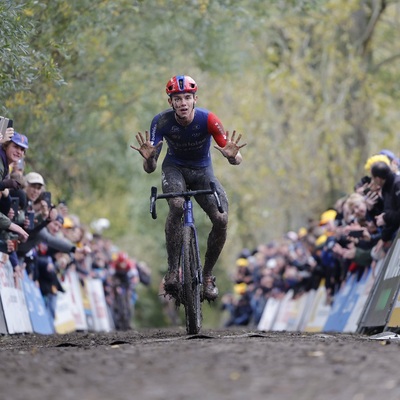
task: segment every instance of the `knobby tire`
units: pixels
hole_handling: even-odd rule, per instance
[[[184,226],[183,231],[183,264],[182,268],[183,276],[183,302],[185,310],[186,322],[186,330],[188,334],[196,334],[200,331],[202,323],[201,296],[201,291],[202,287],[199,274],[201,274],[201,270],[194,229],[189,226]]]
[[[126,330],[130,329],[130,319],[131,317],[130,302],[128,297],[129,293],[128,289],[122,288],[122,293],[119,293],[117,289],[115,289],[114,294],[114,305],[115,325],[117,330]]]

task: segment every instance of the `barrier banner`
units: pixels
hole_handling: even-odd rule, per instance
[[[327,303],[327,297],[325,285],[324,281],[322,281],[315,294],[314,299],[309,316],[308,322],[306,323],[304,331],[307,332],[322,332],[324,326],[329,316],[331,308],[330,304]]]
[[[2,303],[0,300],[0,334],[7,334],[8,332]],[[1,292],[1,288],[5,286],[6,279],[5,274],[6,276],[6,272],[4,268],[4,264],[6,260],[2,260],[4,259],[0,253],[0,290]]]
[[[71,301],[71,311],[75,321],[76,330],[82,330],[84,331],[88,329],[83,303],[81,289],[81,285],[77,273],[73,270],[69,270],[66,274],[62,283],[63,287],[66,292],[70,297]]]
[[[358,283],[355,289],[355,304],[351,306],[353,307],[351,313],[343,330],[344,332],[348,332],[353,333],[357,331],[358,325],[359,320],[372,288],[375,281],[375,276],[374,272],[372,268],[368,268],[364,273],[362,277]]]
[[[385,330],[389,330],[395,328],[399,328],[400,326],[400,293],[398,293],[397,298],[392,311],[389,321]]]
[[[260,330],[264,331],[268,331],[272,330],[272,328],[276,319],[276,317],[279,311],[280,303],[281,305],[280,300],[273,297],[270,298],[269,297],[265,306],[260,320],[257,329]]]
[[[97,331],[103,331],[108,332],[112,330],[108,314],[107,308],[102,281],[99,279],[86,279],[86,286],[91,308],[93,312],[94,330]]]
[[[390,316],[392,313],[392,307],[397,303],[400,281],[400,229],[397,235],[391,246],[389,251],[385,257],[383,266],[372,290],[371,295],[361,317],[358,329],[361,333],[379,328],[383,329],[388,324]],[[397,311],[393,318],[396,319]]]
[[[315,299],[316,294],[316,290],[311,290],[303,294],[305,298],[304,310],[301,319],[299,323],[299,331],[304,331],[310,319],[310,317]]]
[[[6,324],[8,333],[12,334],[15,333],[25,333],[32,332],[32,329],[27,308],[22,290],[15,287],[15,285],[13,269],[7,257],[7,262],[0,262],[0,296],[1,300]],[[2,260],[4,259],[2,255]]]
[[[67,293],[58,292],[57,297],[56,308],[54,326],[57,333],[62,334],[73,332],[76,330],[76,325],[74,316],[72,311],[74,307],[71,296]]]
[[[8,333],[5,319],[3,307],[1,301],[0,302],[0,334],[6,334]]]
[[[307,302],[307,294],[303,294],[292,298],[288,303],[288,318],[287,331],[300,331]]]
[[[292,289],[287,292],[281,301],[281,303],[276,319],[272,328],[273,331],[282,331],[287,330],[290,316],[291,317],[288,306],[293,297],[293,291]]]
[[[307,296],[303,295],[297,297],[293,297],[293,290],[289,290],[283,300],[281,305],[275,322],[272,329],[277,331],[281,330],[292,331],[299,331],[302,319],[307,298]]]
[[[351,274],[343,283],[341,288],[334,296],[333,304],[332,304],[330,312],[326,322],[322,330],[326,332],[332,331],[339,332],[343,331],[345,325],[348,317],[351,311],[348,306],[349,300],[356,284],[356,274]]]
[[[84,312],[87,325],[87,330],[93,331],[95,330],[94,325],[94,317],[93,312],[90,301],[87,288],[87,283],[89,278],[86,278],[84,282],[84,286],[80,285]]]
[[[47,310],[41,293],[39,288],[35,284],[27,275],[26,271],[24,271],[23,276],[22,284],[23,290],[25,296],[25,300],[31,323],[33,332],[40,334],[54,334],[54,329],[50,317]]]

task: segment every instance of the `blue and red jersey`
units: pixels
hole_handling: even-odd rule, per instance
[[[180,166],[197,168],[211,166],[211,157],[210,152],[211,138],[213,137],[216,142],[219,146],[224,147],[226,143],[226,137],[224,128],[221,122],[217,116],[208,110],[200,108],[195,108],[195,113],[193,121],[187,126],[183,126],[178,123],[175,118],[175,111],[171,109],[163,111],[154,117],[150,129],[150,140],[153,145],[157,145],[160,141],[164,140],[168,143],[168,148],[165,160]]]

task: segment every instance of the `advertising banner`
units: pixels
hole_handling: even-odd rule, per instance
[[[76,272],[70,269],[66,274],[64,279],[62,283],[64,289],[70,298],[71,300],[71,311],[75,321],[76,330],[86,331],[88,328],[85,312],[83,305],[81,286],[78,276]]]
[[[87,279],[86,284],[87,291],[91,307],[93,313],[94,331],[103,331],[108,332],[112,330],[107,309],[102,280],[98,279]]]
[[[40,334],[50,334],[54,333],[53,325],[46,309],[42,295],[39,288],[35,284],[27,275],[26,270],[24,272],[22,283],[23,291],[24,292],[26,305],[29,315],[33,331],[34,332]]]
[[[384,260],[384,263],[377,280],[373,288],[369,297],[368,302],[363,312],[358,329],[358,332],[364,333],[368,331],[372,331],[376,329],[383,329],[389,322],[389,318],[396,309],[396,305],[398,301],[398,296],[400,281],[400,230],[391,246],[389,251]],[[393,315],[393,321],[397,319],[397,310]],[[394,311],[392,309],[394,305]]]

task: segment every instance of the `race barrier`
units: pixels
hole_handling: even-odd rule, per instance
[[[6,254],[0,252],[0,334],[36,333],[45,335],[57,333],[62,334],[75,331],[102,331],[107,332],[114,329],[111,316],[106,303],[101,279],[85,278],[83,286],[75,270],[70,270],[66,273],[62,282],[64,293],[58,291],[56,307],[56,317],[54,322],[50,316],[39,288],[28,276],[24,270],[23,278],[15,278],[12,267]]]
[[[361,277],[354,273],[349,275],[335,295],[332,304],[327,296],[324,280],[317,289],[295,296],[293,290],[289,290],[283,297],[268,299],[257,328],[263,331],[293,331],[316,332],[346,332],[350,333],[363,332],[362,327],[368,322],[368,327],[378,329],[394,329],[400,327],[400,295],[399,291],[400,279],[400,241],[398,241],[386,258],[377,262],[373,267],[366,268]],[[390,293],[386,292],[388,285],[383,285],[382,281],[397,278],[396,282],[391,281]],[[381,316],[382,309],[386,320],[377,322],[377,318]],[[372,318],[367,313],[373,311]]]
[[[364,310],[359,325],[358,332],[363,333],[373,332],[377,330],[397,330],[400,326],[400,295],[399,291],[400,287],[400,229],[385,259],[378,279],[365,305]]]

